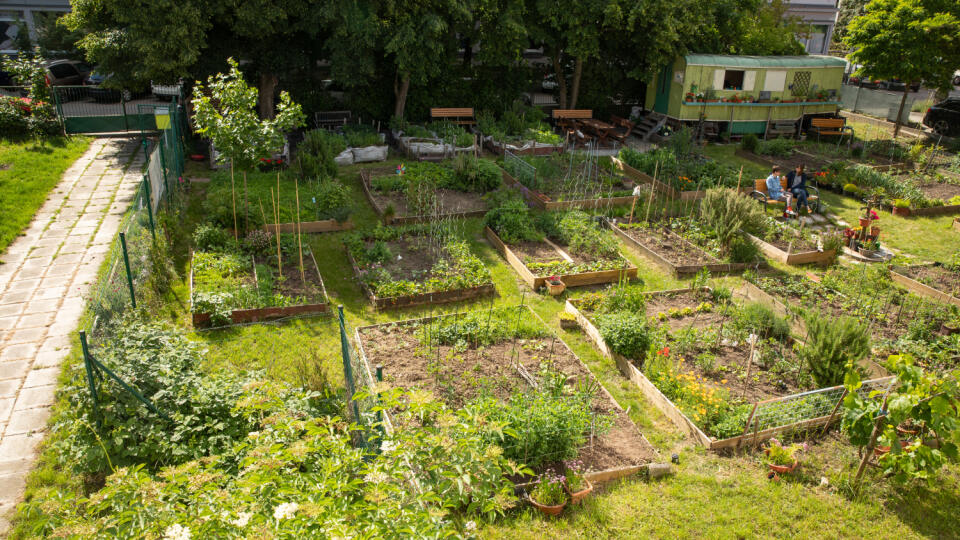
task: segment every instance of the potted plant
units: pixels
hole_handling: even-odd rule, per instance
[[[688,102],[693,102],[695,99],[695,94],[692,92],[687,92],[685,95],[685,101]]]
[[[578,504],[590,494],[593,490],[593,486],[585,477],[582,473],[583,465],[582,461],[578,460],[565,462],[566,470],[564,488],[570,498],[570,504]]]
[[[566,494],[564,490],[564,478],[551,473],[545,473],[540,476],[539,480],[534,488],[528,495],[528,499],[532,506],[545,515],[552,516],[559,515],[567,504]]]
[[[881,246],[879,242],[875,240],[860,243],[858,251],[862,256],[869,258],[878,258],[881,254]]]
[[[905,199],[894,199],[893,202],[892,213],[895,215],[904,216],[908,216],[911,214],[910,209],[910,201]]]
[[[784,446],[776,439],[771,439],[769,446],[765,449],[766,461],[770,470],[776,474],[782,474],[791,473],[796,469],[799,464],[797,453],[805,447],[797,443],[788,446]]]
[[[559,315],[560,323],[561,328],[570,330],[571,329],[575,329],[579,327],[576,318],[573,314],[566,311],[562,311]]]
[[[546,278],[546,284],[548,291],[551,296],[557,296],[563,293],[565,289],[565,285],[558,276],[554,275]]]
[[[719,102],[717,97],[716,92],[712,87],[707,87],[704,92],[704,98],[705,102],[710,103]]]

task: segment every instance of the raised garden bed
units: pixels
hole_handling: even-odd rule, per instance
[[[399,149],[409,157],[421,161],[442,161],[458,154],[474,154],[478,151],[476,137],[468,132],[461,126],[445,121],[431,123],[425,127],[421,126],[406,126],[403,130],[392,132],[393,138],[397,142]]]
[[[528,285],[534,290],[544,287],[548,277],[555,275],[568,287],[572,287],[616,282],[625,279],[632,279],[637,277],[637,268],[621,255],[618,260],[588,260],[578,256],[577,260],[568,261],[564,255],[571,256],[562,250],[562,246],[547,242],[531,242],[510,246],[503,242],[491,228],[485,226],[484,233],[488,241],[507,261]],[[603,268],[596,270],[579,270],[590,266]],[[527,263],[538,265],[531,269]]]
[[[679,190],[660,180],[655,179],[651,176],[633,167],[618,157],[611,157],[612,165],[625,174],[639,183],[648,184],[652,185],[656,193],[675,200],[690,201],[701,199],[705,195],[706,190]],[[748,179],[743,179],[739,191],[742,194],[749,194],[752,190],[752,180]]]
[[[483,173],[469,179],[461,172],[455,171],[451,163],[415,163],[404,165],[403,174],[398,174],[397,168],[377,168],[361,170],[360,177],[365,196],[381,220],[387,224],[402,224],[419,223],[456,218],[482,217],[488,208],[483,198],[484,193],[497,188],[501,182],[498,169],[493,163],[485,160],[474,160]]]
[[[544,382],[547,373],[556,373],[566,379],[565,386],[571,389],[589,387],[595,388],[590,404],[590,413],[598,418],[597,424],[609,422],[609,430],[586,436],[577,458],[583,462],[589,480],[595,483],[632,475],[643,470],[657,454],[624,411],[564,342],[555,336],[530,308],[522,306],[409,320],[357,328],[355,334],[363,366],[372,381],[375,368],[389,386],[427,391],[456,409],[462,407],[481,395],[490,396],[502,403],[519,393],[529,393]],[[550,467],[550,460],[540,458],[541,464],[533,470]],[[390,412],[386,411],[387,422],[390,426]]]
[[[470,249],[466,241],[443,228],[414,225],[396,228],[380,228],[368,233],[353,233],[345,239],[348,259],[364,293],[377,309],[446,303],[492,295],[496,292],[489,272],[483,263]]]
[[[767,239],[762,239],[752,235],[745,233],[750,240],[768,257],[781,263],[790,265],[817,264],[823,265],[828,264],[835,259],[836,249],[818,250],[816,243],[798,233],[792,239],[789,233],[774,236]]]
[[[608,224],[617,236],[630,248],[639,254],[649,259],[675,276],[680,277],[695,275],[705,268],[712,273],[728,274],[741,272],[749,268],[756,268],[758,265],[747,263],[728,263],[720,260],[674,232],[658,223],[652,223],[645,227],[643,223],[631,224],[620,222],[613,222],[608,220]]]
[[[519,157],[511,153],[506,155],[502,176],[505,184],[518,188],[529,203],[542,210],[589,209],[632,204],[634,200],[633,192],[635,181],[620,173],[608,158],[572,153],[535,157]]]
[[[648,378],[646,371],[653,368],[642,365],[617,353],[606,341],[594,314],[596,302],[589,297],[566,301],[565,310],[573,315],[583,330],[605,356],[614,360],[623,375],[636,385],[650,402],[699,444],[713,451],[755,445],[781,433],[797,432],[820,427],[838,419],[832,412],[840,397],[841,387],[823,390],[808,395],[797,393],[809,388],[809,383],[777,371],[779,363],[747,361],[755,356],[779,355],[793,359],[789,336],[781,343],[761,341],[756,345],[743,341],[731,341],[724,332],[723,315],[717,315],[718,306],[705,313],[701,308],[710,295],[689,289],[646,292],[646,316],[652,320],[664,320],[663,305],[673,306],[666,317],[670,334],[685,334],[685,355],[664,373],[662,366],[672,362],[670,346],[663,348],[645,363],[657,362],[656,379]],[[770,422],[759,410],[794,406],[806,407],[807,412],[794,421]],[[713,422],[716,430],[726,435],[716,438],[700,427],[705,422]],[[689,345],[689,336],[707,336],[708,342]],[[697,396],[688,402],[672,400],[668,393],[674,396]],[[663,391],[652,381],[661,380],[670,389]],[[712,409],[725,402],[728,409]],[[717,413],[726,419],[718,421]],[[735,326],[730,320],[726,328]]]
[[[489,136],[483,138],[485,148],[495,154],[502,156],[507,150],[516,155],[527,155],[544,156],[556,153],[562,153],[564,150],[564,144],[557,144],[541,143],[535,140],[517,140],[509,142],[503,141],[498,141]]]
[[[941,264],[935,263],[928,265],[916,265],[891,268],[891,279],[913,293],[960,307],[960,273]]]
[[[325,313],[330,310],[323,281],[311,251],[305,247],[303,254],[303,280],[300,273],[299,262],[293,250],[285,250],[282,278],[278,278],[276,260],[271,257],[213,252],[194,252],[190,275],[190,291],[192,323],[195,328],[257,322],[287,317]]]

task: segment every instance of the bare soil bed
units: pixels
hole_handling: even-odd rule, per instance
[[[481,194],[461,192],[444,188],[436,189],[437,204],[440,214],[449,214],[484,211],[488,208],[483,200]],[[382,192],[371,189],[371,195],[379,209],[386,209],[390,204],[394,207],[396,217],[413,217],[419,215],[411,212],[404,194],[399,192]]]
[[[944,182],[931,181],[917,184],[920,189],[927,198],[934,199],[941,199],[948,202],[952,197],[960,195],[960,185]]]
[[[899,267],[894,269],[899,273],[918,282],[938,290],[953,297],[960,297],[960,273],[939,265],[929,265],[927,266],[921,266]]]
[[[362,328],[359,335],[369,364],[383,366],[384,381],[392,386],[430,391],[452,407],[459,407],[482,392],[487,392],[504,401],[515,392],[529,389],[530,385],[520,374],[510,359],[515,358],[530,374],[537,374],[544,363],[568,376],[568,385],[575,385],[581,382],[595,383],[595,379],[563,342],[555,338],[505,340],[491,346],[456,350],[449,346],[425,348],[417,338],[418,324],[400,324]],[[598,471],[647,463],[655,458],[655,452],[643,438],[635,425],[601,388],[593,399],[593,412],[597,414],[617,413],[611,430],[582,449],[579,457],[589,471]]]
[[[691,243],[685,240],[667,228],[654,225],[648,228],[626,227],[620,226],[620,230],[638,242],[676,266],[689,266],[705,264],[716,264],[722,262]]]

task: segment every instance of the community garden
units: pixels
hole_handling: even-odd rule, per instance
[[[262,163],[305,118],[284,94],[277,115],[254,134],[233,130],[230,114],[253,114],[253,103],[231,104],[229,95],[199,94],[194,104],[197,136],[212,139],[224,158],[218,171],[190,162],[159,213],[155,247],[130,285],[151,290],[151,301],[119,309],[110,323],[86,334],[65,365],[49,436],[14,521],[13,537],[447,537],[692,536],[709,529],[714,536],[950,536],[960,495],[957,464],[960,342],[957,259],[919,266],[901,243],[893,266],[855,262],[843,254],[843,227],[825,228],[772,215],[749,196],[754,169],[684,140],[686,133],[647,153],[625,148],[616,159],[564,147],[535,109],[516,106],[498,118],[480,113],[477,134],[450,122],[392,125],[393,145],[380,163],[361,157],[386,139],[369,126],[305,131],[289,162]],[[238,72],[207,83],[210,89],[245,85]],[[950,244],[954,230],[945,228],[926,241]],[[481,154],[476,141],[504,150]]]

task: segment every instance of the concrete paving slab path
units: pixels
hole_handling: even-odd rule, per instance
[[[128,208],[141,181],[144,157],[137,138],[95,139],[87,151],[65,173],[29,226],[2,255],[0,267],[0,536],[4,536],[10,528],[10,515],[22,496],[28,474],[36,459],[36,447],[43,437],[54,399],[61,362],[72,346],[70,334],[77,327],[84,299],[89,295],[92,281],[82,267],[100,267],[120,224],[119,219],[106,219],[109,214],[120,214]]]

